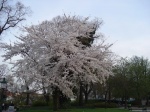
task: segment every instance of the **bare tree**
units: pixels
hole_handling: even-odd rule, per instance
[[[11,0],[0,0],[0,37],[2,33],[10,28],[15,27],[16,27],[17,24],[24,20],[25,20],[25,16],[29,13],[29,8],[25,7],[21,2],[11,2]]]

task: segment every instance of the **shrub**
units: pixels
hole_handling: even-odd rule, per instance
[[[97,103],[93,103],[89,104],[89,103],[85,105],[85,107],[90,108],[116,108],[118,106],[114,103],[109,103],[105,102],[107,103],[103,102],[95,102]]]
[[[78,106],[78,101],[76,99],[75,101],[71,101],[71,106]]]
[[[64,102],[62,106],[61,104],[61,109],[66,109],[71,107],[71,106],[70,102]]]
[[[48,106],[48,104],[44,101],[37,101],[33,102],[32,106]]]

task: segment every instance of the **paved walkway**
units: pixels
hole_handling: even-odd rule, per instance
[[[150,112],[150,110],[131,110],[134,112]]]
[[[142,110],[144,109],[142,108],[133,107],[132,110],[134,112],[150,112],[150,107],[147,107],[146,110]]]
[[[132,110],[130,111],[137,112],[150,112],[150,107],[146,107],[147,110],[142,110],[142,108],[136,107],[131,107]],[[119,108],[122,109],[124,109],[124,107]]]
[[[150,110],[131,110],[134,112],[150,112]]]

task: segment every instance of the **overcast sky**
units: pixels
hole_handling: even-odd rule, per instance
[[[119,55],[123,57],[130,57],[134,55],[141,56],[143,56],[150,59],[150,0],[21,0],[24,5],[30,7],[32,11],[32,15],[29,17],[27,19],[23,24],[26,25],[37,24],[45,20],[50,20],[54,17],[65,14],[76,15],[82,16],[85,17],[90,16],[88,17],[94,18],[96,17],[101,19],[105,22],[104,23],[100,30],[105,36],[107,38],[107,42],[115,44],[112,47],[112,51]],[[16,39],[11,35],[15,33],[14,32],[14,31],[10,31],[11,36],[7,36],[3,41],[13,41]]]

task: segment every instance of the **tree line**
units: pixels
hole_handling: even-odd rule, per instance
[[[133,99],[137,100],[138,104],[141,105],[141,100],[147,100],[147,104],[149,103],[150,87],[149,89],[150,81],[150,64],[149,60],[143,57],[133,56],[132,58],[128,58],[122,59],[124,58],[120,59],[120,60],[116,66],[115,64],[113,71],[114,75],[110,77],[109,77],[107,86],[108,85],[110,85],[111,86],[109,91],[111,91],[112,95],[113,96],[117,98],[123,98],[121,99],[125,101],[125,106],[127,106],[127,102],[129,99],[130,98],[135,98]]]

